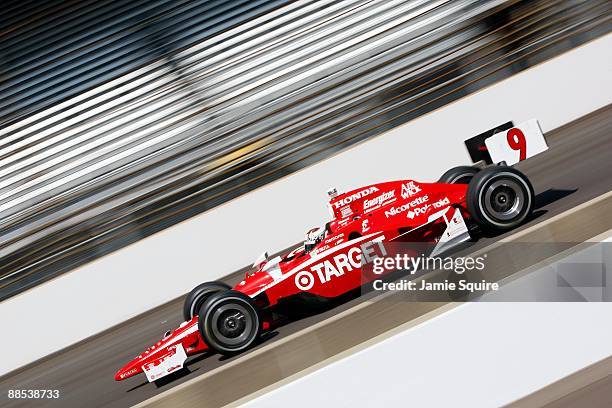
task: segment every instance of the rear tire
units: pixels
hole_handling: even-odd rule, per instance
[[[238,291],[231,290],[214,294],[207,299],[200,309],[198,325],[199,331],[205,343],[213,350],[225,355],[229,355],[241,352],[251,347],[258,339],[262,331],[262,321],[258,307],[252,302],[251,298]]]
[[[471,166],[458,166],[448,170],[442,175],[438,181],[439,183],[456,184],[468,184],[471,180],[479,171],[479,169]]]
[[[185,321],[191,320],[198,312],[203,303],[207,300],[208,297],[217,292],[231,290],[230,286],[223,282],[215,281],[203,283],[195,287],[187,296],[184,303],[183,314]]]
[[[507,166],[498,166],[483,169],[473,177],[468,186],[467,195],[467,208],[474,221],[485,231],[496,232],[506,231],[517,227],[532,213],[534,205],[534,190],[528,178],[518,170]]]

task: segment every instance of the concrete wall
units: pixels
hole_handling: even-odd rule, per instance
[[[612,326],[608,323],[612,308],[612,303],[505,303],[467,303],[386,340],[261,396],[243,405],[249,407],[291,406],[296,407],[331,406],[380,406],[451,407],[500,407],[537,390],[612,354]]]
[[[435,179],[447,168],[470,161],[462,140],[510,119],[520,122],[535,117],[539,119],[544,133],[612,102],[612,68],[609,53],[612,43],[612,35],[608,35],[415,120],[326,160],[136,243],[5,301],[0,304],[0,322],[11,330],[12,343],[20,346],[19,351],[0,359],[0,375],[99,332],[181,295],[200,282],[218,278],[250,263],[264,250],[276,251],[302,239],[307,229],[328,219],[325,190],[332,185],[345,190],[381,180],[408,178],[426,181]]]
[[[500,407],[526,396],[585,367],[612,355],[612,327],[609,323],[612,310],[612,302],[600,303],[602,287],[578,288],[558,288],[556,267],[563,264],[586,265],[594,263],[608,270],[612,264],[611,237],[599,244],[579,251],[536,269],[487,296],[487,303],[465,303],[409,329],[400,330],[392,336],[331,363],[307,375],[291,380],[244,404],[245,407],[291,406],[296,407],[331,406],[351,406],[482,407]],[[596,303],[575,303],[577,291]],[[524,301],[494,303],[511,299]],[[532,303],[528,301],[537,300],[541,303]]]

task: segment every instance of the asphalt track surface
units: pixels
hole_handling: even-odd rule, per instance
[[[71,407],[126,407],[143,401],[184,382],[227,364],[241,359],[261,347],[271,344],[356,306],[369,297],[365,296],[348,302],[326,312],[281,326],[256,349],[231,358],[224,358],[218,355],[194,356],[188,362],[189,373],[159,388],[147,382],[143,374],[118,383],[114,379],[114,374],[124,364],[160,338],[165,330],[176,327],[181,321],[182,298],[175,300],[75,345],[0,378],[0,405],[4,407],[28,406]],[[518,166],[533,182],[537,195],[537,216],[522,228],[534,225],[612,190],[612,106],[608,106],[546,135],[551,148],[541,155]],[[8,389],[58,389],[61,397],[56,400],[7,400]],[[503,238],[503,236],[479,239],[469,250],[481,248]],[[219,386],[231,389],[234,384],[230,381],[224,382],[224,370],[219,370]],[[230,275],[225,280],[231,285],[242,277],[243,271]],[[18,352],[18,348],[12,349],[9,344],[4,344],[3,352]],[[39,340],[44,342],[44,332]],[[237,399],[244,395],[235,395]]]

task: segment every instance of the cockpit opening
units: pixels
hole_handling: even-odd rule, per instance
[[[311,229],[306,233],[306,237],[304,243],[304,252],[307,253],[311,251],[315,246],[325,238],[326,230],[324,227],[315,227]]]

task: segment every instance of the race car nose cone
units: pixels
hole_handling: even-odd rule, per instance
[[[121,381],[125,379],[133,376],[141,372],[141,370],[139,366],[135,361],[131,361],[131,362],[127,364],[116,373],[115,378],[116,381]]]

